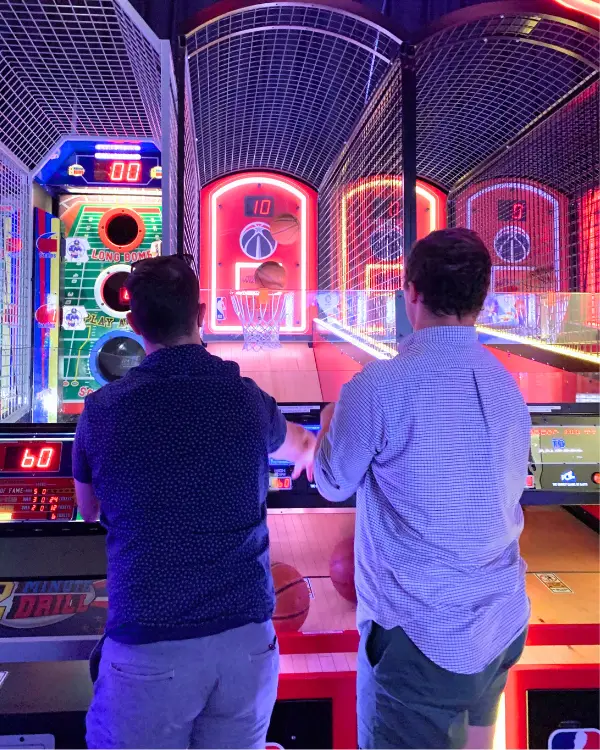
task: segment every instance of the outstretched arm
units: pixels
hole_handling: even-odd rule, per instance
[[[310,482],[313,478],[313,466],[316,444],[316,438],[312,433],[301,426],[288,420],[285,440],[279,448],[270,455],[274,458],[287,460],[294,464],[293,479],[297,479],[304,470]]]

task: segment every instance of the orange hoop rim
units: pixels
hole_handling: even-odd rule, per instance
[[[112,250],[121,253],[125,253],[137,249],[144,240],[146,228],[142,218],[137,212],[132,209],[124,207],[116,207],[105,212],[100,221],[98,227],[98,233],[103,245]],[[113,219],[119,216],[129,216],[136,222],[137,230],[137,235],[131,242],[126,245],[117,245],[110,240],[107,233],[108,227]]]

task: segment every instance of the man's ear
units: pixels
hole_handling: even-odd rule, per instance
[[[126,319],[128,323],[131,328],[137,335],[141,335],[141,332],[139,328],[136,324],[133,317],[131,312],[126,313]]]
[[[199,304],[198,315],[198,325],[199,329],[202,327],[204,320],[206,312],[206,303],[201,303]]]
[[[408,297],[410,303],[415,304],[419,301],[419,294],[417,291],[413,282],[409,282],[405,289],[405,293]]]

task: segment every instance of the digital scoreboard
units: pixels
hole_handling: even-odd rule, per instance
[[[61,178],[62,182],[74,187],[147,187],[160,188],[162,179],[162,169],[159,155],[129,154],[111,153],[93,154],[73,154],[67,167],[67,175]]]
[[[0,433],[0,523],[21,522],[69,522],[76,519],[76,507],[72,468],[71,453],[74,435],[74,425],[67,431],[58,432],[53,426],[24,427],[15,425],[3,427]]]

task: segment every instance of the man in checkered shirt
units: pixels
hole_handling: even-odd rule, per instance
[[[370,363],[343,388],[337,405],[325,408],[314,470],[319,492],[331,501],[342,501],[357,492],[355,548],[359,627],[361,638],[358,666],[358,726],[360,748],[491,748],[498,705],[510,669],[521,656],[530,609],[525,589],[525,566],[518,548],[524,519],[519,502],[525,482],[530,440],[530,416],[516,383],[492,353],[479,344],[474,325],[488,291],[491,268],[489,252],[476,233],[462,228],[434,232],[414,246],[406,265],[405,292],[407,314],[415,332],[403,341],[397,358]]]

